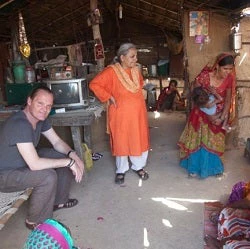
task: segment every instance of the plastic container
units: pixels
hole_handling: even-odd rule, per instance
[[[242,47],[242,34],[240,33],[234,33],[230,34],[230,48],[233,50],[240,50]]]
[[[25,83],[25,62],[23,61],[14,61],[12,64],[14,79],[15,83]]]
[[[25,72],[25,77],[26,83],[32,83],[36,81],[36,77],[35,72],[33,68],[34,67],[28,66],[27,65]]]
[[[149,76],[156,77],[157,75],[157,66],[153,64],[154,65],[149,65],[148,68]]]
[[[158,63],[158,75],[161,76],[168,76],[169,74],[169,61],[167,60],[159,60]]]

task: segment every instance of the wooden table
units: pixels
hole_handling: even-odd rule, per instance
[[[63,113],[57,113],[53,115],[50,115],[49,118],[52,124],[52,126],[69,126],[71,130],[71,134],[74,146],[74,148],[81,159],[82,157],[83,159],[82,137],[81,138],[80,128],[84,126],[83,133],[83,139],[85,143],[87,143],[88,147],[90,148],[92,147],[91,138],[91,125],[95,118],[94,111],[88,111],[84,109],[80,109],[78,110],[70,111]],[[2,122],[8,118],[12,113],[14,111],[6,112],[1,112],[0,110],[0,122]]]
[[[91,129],[91,125],[94,120],[95,117],[94,112],[86,111],[84,109],[80,109],[80,110],[71,111],[63,113],[59,113],[49,116],[49,120],[50,119],[53,126],[69,126],[71,130],[71,134],[74,146],[74,148],[81,159],[83,157],[82,139],[81,136],[80,129],[83,125],[83,138],[84,142],[88,145],[89,148],[92,148]]]

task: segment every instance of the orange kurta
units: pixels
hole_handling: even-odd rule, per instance
[[[110,133],[110,139],[112,154],[115,156],[138,156],[149,149],[149,136],[147,112],[144,98],[142,93],[143,79],[140,73],[140,89],[135,93],[128,91],[119,80],[113,68],[111,67],[107,67],[92,80],[89,86],[90,88],[101,102],[105,102],[109,100],[112,95],[117,103],[115,107],[112,103],[108,108],[108,122]],[[132,80],[130,68],[126,70],[126,71]]]

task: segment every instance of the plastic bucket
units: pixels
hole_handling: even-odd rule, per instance
[[[25,83],[25,62],[23,61],[15,61],[15,63],[14,61],[12,65],[13,67],[13,71],[14,79],[15,83]]]

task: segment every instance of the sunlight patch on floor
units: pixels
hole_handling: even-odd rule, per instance
[[[167,197],[164,199],[175,201],[180,201],[194,203],[200,203],[211,202],[215,202],[219,200],[204,199],[196,199],[180,198],[175,198]]]
[[[156,111],[154,111],[154,118],[156,119],[160,118],[161,115],[160,112]]]
[[[172,228],[173,227],[169,220],[165,219],[162,219],[162,223],[167,227]]]
[[[148,238],[148,232],[146,228],[144,228],[144,247],[149,247],[150,245]]]
[[[139,179],[138,186],[138,187],[142,187],[142,179]]]
[[[159,197],[152,197],[151,199],[156,202],[160,202],[170,208],[181,211],[186,211],[189,209],[185,207],[185,206],[178,203],[175,201],[181,202],[198,203],[212,202],[216,202],[219,200],[203,199],[195,199],[181,198],[177,198],[165,197],[167,198]]]
[[[179,204],[176,202],[169,200],[166,198],[159,197],[157,198],[152,198],[153,201],[160,202],[165,205],[169,207],[170,208],[177,210],[184,211],[188,209],[184,206],[180,204]]]

